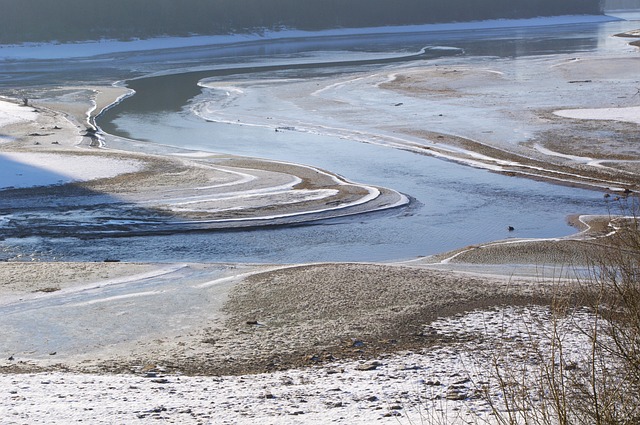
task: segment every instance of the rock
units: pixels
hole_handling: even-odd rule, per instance
[[[404,365],[397,370],[399,370],[403,371],[420,370],[422,369],[422,367],[418,365]]]
[[[355,339],[351,339],[351,347],[360,348],[364,346],[365,346],[365,343],[363,341]]]
[[[570,362],[566,364],[564,368],[566,371],[570,371],[577,370],[578,368],[578,364],[575,362]]]
[[[466,391],[463,391],[459,389],[451,388],[447,391],[446,398],[448,400],[455,401],[459,401],[464,400],[468,397]]]
[[[314,355],[311,355],[306,358],[307,362],[318,363],[322,361],[322,360],[321,356],[317,354],[312,354]]]
[[[360,364],[356,366],[356,370],[361,371],[368,371],[375,370],[383,364],[377,361],[372,362]]]
[[[400,412],[396,411],[392,411],[384,414],[383,417],[391,417],[402,416],[402,414]]]

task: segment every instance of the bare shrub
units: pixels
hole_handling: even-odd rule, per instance
[[[533,333],[519,359],[514,359],[514,353],[499,353],[494,356],[493,374],[500,389],[497,394],[487,392],[485,395],[493,410],[495,421],[501,424],[567,425],[571,424],[628,425],[640,423],[640,228],[638,224],[637,203],[636,199],[627,199],[627,206],[632,213],[611,221],[615,230],[592,258],[591,276],[580,281],[571,292],[559,295],[553,303],[547,329],[552,329],[541,339],[539,328]],[[567,344],[567,335],[581,335],[583,341],[577,348],[575,337]]]

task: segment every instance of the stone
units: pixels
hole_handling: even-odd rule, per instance
[[[356,365],[356,370],[361,371],[367,371],[376,370],[381,364],[380,362],[374,361],[375,362],[364,363],[357,366]]]

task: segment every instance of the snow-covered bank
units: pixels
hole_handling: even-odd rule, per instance
[[[33,109],[13,103],[14,102],[5,101],[0,98],[0,128],[12,124],[27,121],[35,121],[37,114]]]
[[[608,22],[620,19],[604,15],[571,15],[569,16],[543,17],[527,19],[505,19],[458,23],[376,27],[370,28],[346,28],[316,31],[306,31],[290,29],[278,31],[266,31],[262,33],[182,37],[168,37],[128,41],[106,40],[61,44],[63,43],[27,43],[20,45],[0,45],[0,60],[39,59],[58,59],[80,57],[88,57],[120,52],[130,52],[191,47],[224,45],[248,42],[321,37],[338,37],[383,34],[484,30],[502,28],[550,26]]]
[[[137,172],[142,169],[143,164],[139,161],[81,155],[64,155],[48,153],[6,152],[0,152],[0,190],[11,187],[16,188],[21,188],[52,185],[114,177],[121,174]]]
[[[588,338],[577,328],[589,323],[590,315],[581,313],[554,321],[548,309],[541,307],[505,307],[486,311],[479,311],[433,322],[428,330],[431,334],[456,341],[419,352],[408,352],[386,356],[374,362],[353,361],[334,363],[309,368],[254,375],[211,377],[199,376],[194,377],[166,374],[161,365],[140,365],[129,375],[109,375],[54,373],[19,375],[0,375],[0,383],[5,389],[0,395],[0,413],[4,424],[32,423],[63,424],[80,421],[95,424],[168,421],[186,424],[309,424],[326,423],[349,424],[398,424],[431,423],[439,424],[498,423],[484,394],[491,394],[497,410],[501,411],[499,384],[492,369],[492,360],[510,358],[500,366],[502,373],[514,373],[526,364],[528,371],[527,379],[536,379],[536,368],[522,360],[539,356],[551,342],[547,337],[555,330],[565,349],[563,360],[581,362],[588,354]]]
[[[121,174],[135,172],[142,170],[142,163],[138,161],[82,155],[74,155],[46,152],[22,152],[0,151],[0,190],[8,188],[21,188],[52,185],[114,177]],[[33,132],[38,126],[38,120],[44,115],[34,108],[20,105],[13,102],[0,100],[0,142],[10,142],[24,136],[43,139],[57,133],[64,146],[68,138],[75,140],[76,136],[57,125],[50,128],[41,128],[37,132]],[[54,140],[54,147],[61,146],[60,142]],[[42,142],[38,142],[33,146],[38,148]],[[9,126],[21,128],[8,129]]]
[[[155,232],[164,225],[171,229],[241,227],[304,222],[400,207],[410,202],[406,196],[388,189],[354,183],[316,168],[281,162],[221,157],[212,153],[206,158],[189,158],[185,156],[149,155],[95,148],[95,137],[90,131],[85,138],[85,117],[103,109],[106,104],[117,102],[122,98],[122,89],[106,87],[106,94],[96,87],[76,88],[67,97],[47,99],[33,108],[25,108],[9,102],[0,102],[1,133],[7,141],[0,150],[0,190],[83,182],[87,198],[83,202],[94,207],[90,213],[78,206],[78,201],[65,197],[65,189],[47,188],[60,198],[47,206],[38,192],[18,206],[9,193],[1,200],[12,220],[0,222],[4,237],[15,231],[22,236],[38,227],[17,225],[40,215],[48,221],[48,228],[63,216],[67,217],[52,234],[67,231],[85,232],[92,228],[105,234],[128,225],[139,226],[143,232]],[[100,218],[108,208],[111,219],[106,221]],[[50,208],[65,210],[65,214],[51,214]],[[142,216],[154,217],[149,221],[140,220]],[[133,218],[131,209],[139,209]],[[76,125],[72,122],[69,116],[75,117]]]
[[[638,124],[640,124],[640,106],[634,107],[610,108],[586,109],[571,109],[555,111],[554,114],[562,117],[585,120],[605,120],[627,122]]]

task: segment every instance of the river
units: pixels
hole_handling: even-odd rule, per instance
[[[609,35],[626,27],[622,22],[545,27],[488,29],[484,30],[327,37],[320,39],[297,39],[209,48],[199,47],[129,53],[99,58],[107,67],[86,59],[77,61],[84,79],[101,81],[135,77],[126,83],[138,93],[105,113],[97,120],[101,128],[114,136],[107,139],[114,147],[148,151],[188,149],[261,157],[311,165],[335,172],[350,180],[392,188],[409,196],[413,200],[409,207],[298,226],[139,237],[102,238],[97,241],[72,238],[32,238],[3,240],[2,251],[4,257],[88,261],[112,258],[129,261],[256,262],[292,263],[318,261],[389,261],[423,256],[498,239],[560,237],[576,231],[567,224],[568,214],[607,214],[609,208],[600,192],[511,177],[397,149],[324,134],[296,131],[279,131],[259,125],[233,125],[209,122],[194,113],[195,107],[210,100],[197,82],[205,78],[270,80],[276,78],[306,79],[336,77],[414,60],[426,61],[455,55],[458,62],[490,57],[516,62],[521,66],[540,57],[607,50]],[[49,63],[48,74],[36,75],[19,71],[30,61],[14,64],[14,78],[35,86],[44,75],[53,82],[63,83],[77,73],[71,60]],[[410,58],[424,47],[434,48],[424,57]],[[125,137],[144,141],[132,144]]]

